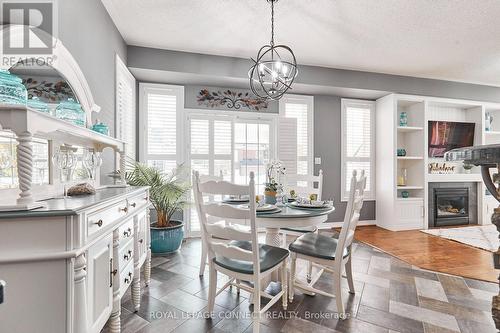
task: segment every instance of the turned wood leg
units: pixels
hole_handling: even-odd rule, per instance
[[[132,281],[131,290],[132,301],[134,305],[135,313],[139,310],[140,306],[141,292],[140,281],[139,248],[139,239],[138,241],[139,230],[138,221],[136,217],[134,220],[134,277]]]
[[[17,147],[17,163],[20,193],[16,203],[21,204],[29,204],[34,202],[31,191],[32,184],[33,162],[32,134],[28,132],[23,132],[17,135],[18,146]]]
[[[284,260],[282,264],[281,270],[281,274],[282,290],[283,291],[282,298],[282,305],[284,310],[288,309],[287,308],[288,302],[288,286],[287,267],[287,260]]]
[[[87,275],[86,270],[86,259],[84,253],[79,256],[75,258],[74,265],[74,314],[73,331],[76,333],[86,333],[88,328],[87,325],[87,301],[86,278]]]
[[[281,240],[280,229],[278,228],[266,228],[266,244],[277,247],[281,247],[282,242]],[[262,284],[263,284],[262,288],[266,288],[268,284],[272,281],[279,281],[279,275],[277,271],[274,271],[271,275],[271,276],[270,280],[269,278],[263,279]]]
[[[292,252],[291,257],[290,277],[290,282],[288,288],[289,288],[288,293],[289,301],[292,302],[293,302],[295,286],[294,287],[296,275],[296,254]]]
[[[144,266],[144,270],[145,286],[149,286],[151,279],[151,251],[149,248],[146,260]]]
[[[120,151],[119,153],[120,159],[120,182],[122,185],[126,185],[126,177],[125,179],[126,173],[126,156],[124,151]]]
[[[120,292],[119,287],[119,274],[116,273],[116,269],[118,265],[118,260],[119,256],[118,252],[119,248],[119,234],[118,229],[113,231],[113,270],[114,274],[112,274],[113,282],[113,302],[112,311],[111,315],[109,319],[109,327],[111,333],[120,333],[121,329],[121,323],[120,319],[121,309],[121,301],[119,295]]]

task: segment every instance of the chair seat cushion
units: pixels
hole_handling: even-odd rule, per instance
[[[317,258],[331,260],[335,260],[335,254],[337,247],[338,243],[338,239],[332,237],[319,234],[311,233],[307,233],[297,238],[294,242],[292,242],[289,246],[290,251],[309,256]],[[345,248],[343,255],[344,258],[349,255],[349,250]]]
[[[260,272],[264,272],[276,266],[288,257],[289,253],[287,249],[272,246],[264,244],[259,244]],[[217,257],[213,259],[216,264],[232,271],[245,274],[253,274],[253,262],[244,261],[225,257]],[[251,243],[246,241],[232,241],[228,244],[239,247],[246,250],[251,251],[252,249]]]

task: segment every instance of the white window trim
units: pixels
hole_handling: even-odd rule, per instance
[[[136,97],[136,80],[117,53],[115,56],[115,64],[116,68],[115,77],[115,129],[115,135],[118,139],[123,140],[120,136],[122,123],[122,119],[123,115],[119,114],[119,110],[118,105],[119,101],[118,90],[118,82],[121,74],[134,85],[133,90],[133,95],[132,97],[134,114],[135,118],[134,126],[134,130],[136,130],[137,122]],[[135,158],[137,159],[137,142],[134,142],[132,147],[128,149],[133,149]],[[115,157],[115,165],[116,169],[119,169],[119,159]],[[135,133],[135,140],[137,140],[137,133]]]
[[[279,117],[285,117],[285,104],[287,101],[294,102],[292,101],[298,102],[307,103],[309,112],[308,113],[308,133],[309,137],[308,144],[308,150],[309,154],[308,159],[308,169],[310,175],[314,175],[314,119],[314,97],[312,96],[305,95],[285,94],[279,101]],[[298,156],[296,161],[299,161]]]
[[[346,138],[345,113],[347,105],[361,105],[364,107],[369,107],[371,112],[371,137],[370,158],[371,178],[370,191],[365,191],[365,200],[375,200],[375,185],[376,187],[375,178],[375,137],[375,101],[352,99],[346,99],[342,98],[341,101],[341,201],[344,202],[348,200],[349,193],[345,189],[347,176],[345,167],[347,160],[345,152]]]
[[[184,134],[185,130],[184,121],[184,87],[180,86],[163,84],[143,83],[139,83],[139,161],[144,163],[149,159],[148,157],[146,143],[147,145],[147,135],[148,131],[147,126],[147,99],[145,98],[147,91],[162,91],[174,93],[177,95],[177,110],[176,119],[177,123],[176,144],[176,163],[180,164],[184,163],[184,153],[185,149],[184,144]],[[161,155],[155,155],[151,158],[161,159]]]

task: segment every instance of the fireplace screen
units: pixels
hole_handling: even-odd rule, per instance
[[[469,192],[467,188],[437,188],[433,190],[435,195],[434,201],[435,207],[434,207],[436,223],[437,225],[456,224],[468,224],[469,208]]]

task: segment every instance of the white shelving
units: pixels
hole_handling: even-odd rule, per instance
[[[423,127],[409,126],[398,126],[397,129],[398,131],[403,132],[423,131]]]
[[[472,182],[477,184],[478,224],[488,224],[489,217],[485,211],[485,191],[481,176],[477,167],[473,168],[470,173],[436,174],[429,173],[429,163],[445,163],[451,166],[455,165],[455,171],[463,172],[462,163],[446,163],[443,158],[428,158],[428,122],[432,120],[442,121],[469,122],[475,124],[474,145],[491,144],[500,144],[500,104],[462,100],[406,95],[392,94],[377,100],[376,121],[376,140],[377,144],[376,153],[376,199],[377,225],[390,230],[426,229],[428,225],[428,215],[427,208],[429,197],[428,184],[434,182]],[[485,117],[486,111],[493,116],[492,131],[485,132]],[[402,174],[402,169],[406,169],[407,177],[406,186],[397,186],[399,178]],[[406,112],[407,118],[407,126],[398,126],[401,112]],[[397,149],[406,149],[406,156],[396,156]],[[386,126],[390,123],[394,124],[394,131],[388,131]],[[409,198],[402,198],[403,192],[408,192]]]

